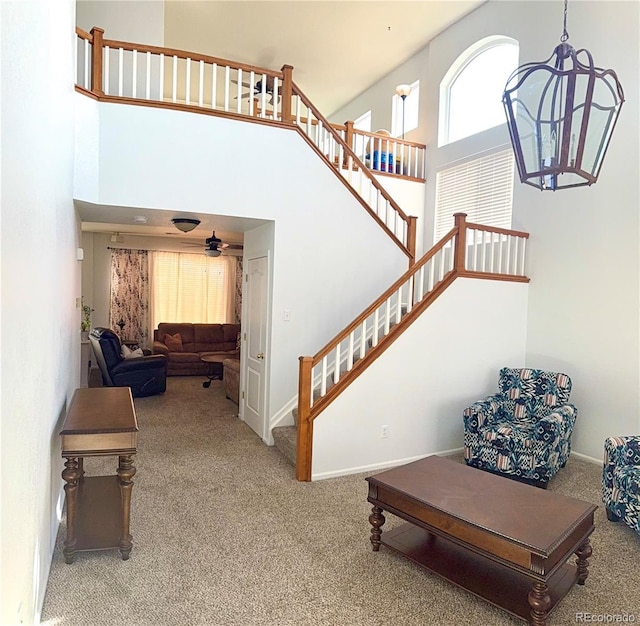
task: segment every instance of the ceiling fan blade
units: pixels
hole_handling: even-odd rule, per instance
[[[250,83],[244,82],[239,83],[243,86],[247,88],[251,88],[251,87]],[[234,79],[231,79],[231,82],[235,84],[238,84],[238,81]]]

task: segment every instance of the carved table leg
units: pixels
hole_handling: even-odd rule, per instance
[[[136,472],[131,455],[119,456],[119,465],[117,470],[118,480],[120,487],[122,502],[122,526],[119,547],[123,560],[129,559],[130,554],[132,547],[132,537],[129,532],[130,522],[130,512],[131,494],[133,483],[132,479]]]
[[[577,555],[576,566],[577,564],[578,577],[577,584],[584,585],[588,575],[588,560],[592,553],[592,548],[590,544],[590,540],[587,538],[585,542],[579,546],[575,553]]]
[[[373,505],[372,512],[368,519],[372,526],[370,539],[373,551],[379,551],[381,543],[381,536],[382,532],[381,527],[386,521],[384,516],[382,513],[383,509]]]
[[[66,483],[64,487],[66,500],[66,535],[63,550],[64,559],[67,564],[73,563],[75,556],[76,539],[75,534],[76,499],[78,486],[78,481],[80,477],[80,473],[78,469],[78,459],[74,457],[67,457],[65,463],[65,468],[62,472],[62,477]]]
[[[551,607],[551,599],[547,585],[543,582],[535,581],[532,590],[528,596],[528,601],[531,608],[531,624],[534,626],[546,626],[547,622],[546,618],[550,607]]]

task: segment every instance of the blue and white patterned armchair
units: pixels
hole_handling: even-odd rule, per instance
[[[628,436],[624,437],[611,437],[606,439],[604,445],[604,459],[602,483],[602,496],[606,509],[608,520],[616,522],[623,521],[634,530],[640,534],[640,436]]]
[[[499,392],[465,409],[463,414],[464,430],[465,462],[469,465],[546,488],[547,483],[567,461],[571,450],[571,436],[578,409],[568,401],[573,383],[567,374],[531,369],[501,368],[499,375]]]

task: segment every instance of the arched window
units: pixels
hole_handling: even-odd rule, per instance
[[[504,111],[501,99],[507,80],[512,72],[518,67],[519,47],[517,40],[503,36],[491,36],[478,41],[459,56],[445,75],[440,85],[440,98],[438,146],[445,145],[506,122]]]

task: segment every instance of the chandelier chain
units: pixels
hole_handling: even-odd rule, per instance
[[[563,31],[562,35],[560,39],[563,43],[567,41],[569,37],[569,35],[567,29],[567,14],[568,0],[564,0],[564,4],[563,27]]]

